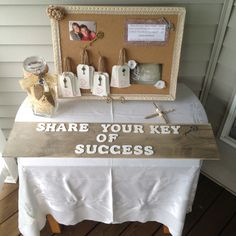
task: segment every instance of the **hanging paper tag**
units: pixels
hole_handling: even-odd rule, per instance
[[[43,85],[39,84],[38,84],[34,85],[34,86],[33,90],[35,98],[38,100],[43,96],[44,90]]]
[[[62,97],[68,97],[81,96],[80,90],[78,84],[78,80],[76,76],[71,72],[64,72],[63,74],[59,76],[59,81],[60,93]]]
[[[120,66],[114,65],[112,68],[111,83],[111,87],[119,87],[118,72],[118,67]]]
[[[119,87],[122,88],[129,87],[130,85],[130,70],[128,66],[126,65],[121,65],[123,66],[119,66],[118,71]]]
[[[70,72],[66,72],[66,74],[70,77],[72,85],[73,95],[76,96],[81,96],[81,92],[79,86],[79,82],[77,77],[74,73]]]
[[[111,87],[123,88],[131,86],[130,85],[130,67],[129,69],[128,65],[124,65],[120,66],[121,65],[116,65],[114,66],[113,66],[112,70]]]
[[[89,66],[85,64],[79,64],[77,67],[77,74],[79,82],[79,87],[83,89],[91,89],[92,87],[92,82],[94,70],[95,69],[91,66]]]
[[[95,72],[94,75],[93,86],[92,93],[93,95],[102,96],[108,96],[110,92],[109,79],[109,77],[108,73]]]

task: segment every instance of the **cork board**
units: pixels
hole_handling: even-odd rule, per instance
[[[185,9],[177,7],[117,7],[95,6],[60,6],[65,9],[66,15],[62,21],[51,19],[53,44],[56,73],[62,73],[64,67],[63,62],[63,58],[68,57],[71,59],[71,68],[72,72],[76,73],[76,66],[81,63],[80,58],[81,51],[89,42],[83,41],[70,40],[68,25],[70,21],[92,21],[96,23],[96,32],[100,31],[104,32],[104,38],[96,41],[91,46],[87,48],[89,55],[90,64],[97,69],[98,59],[101,54],[106,60],[106,70],[111,76],[112,66],[117,65],[120,48],[125,48],[127,53],[128,60],[134,60],[142,64],[162,64],[161,79],[166,83],[166,88],[162,89],[158,89],[152,85],[133,84],[127,88],[111,88],[111,97],[118,100],[122,97],[126,99],[141,100],[174,100],[175,98],[181,48],[185,14]],[[151,43],[130,43],[126,41],[127,27],[127,22],[132,21],[141,21],[145,22],[159,21],[163,16],[166,21],[171,23],[175,28],[168,30],[168,36],[165,43],[161,44]],[[93,99],[100,99],[96,96],[92,96],[88,90],[82,90],[83,96],[78,98]]]
[[[103,158],[168,158],[215,160],[220,159],[216,142],[210,124],[202,125],[195,125],[172,124],[166,125],[147,123],[143,124],[129,123],[131,124],[123,123],[103,123],[44,123],[16,122],[5,147],[3,154],[4,157],[63,157],[92,158],[96,157]],[[86,149],[89,144],[91,146],[96,145],[92,148],[89,148],[90,152]],[[95,151],[90,151],[95,148]]]

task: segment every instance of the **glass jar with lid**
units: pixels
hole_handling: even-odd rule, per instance
[[[33,57],[26,58],[23,63],[24,78],[20,82],[22,88],[27,90],[29,98],[32,105],[32,109],[35,115],[50,117],[54,114],[57,109],[58,105],[57,98],[57,80],[56,76],[50,75],[48,72],[48,67],[46,61],[41,57],[35,56],[31,56]]]

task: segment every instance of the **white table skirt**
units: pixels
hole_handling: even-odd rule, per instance
[[[139,159],[93,158],[47,158],[18,158],[19,177],[20,181],[19,194],[19,229],[24,236],[38,236],[45,223],[47,214],[52,214],[58,222],[67,225],[73,225],[85,219],[94,220],[107,223],[118,223],[126,221],[157,221],[168,226],[173,236],[181,236],[186,212],[190,211],[195,194],[201,164],[200,160]],[[143,117],[154,112],[153,102],[143,101],[130,101],[124,104],[118,102],[108,103],[97,101],[80,101],[74,100],[61,100],[58,113],[54,118],[45,118],[33,116],[27,99],[21,106],[16,117],[16,122],[92,122],[147,122]],[[207,123],[207,118],[203,108],[199,101],[186,86],[178,84],[177,99],[173,102],[158,102],[166,110],[175,108],[175,112],[169,113],[168,117],[171,123],[182,123],[186,124],[199,123]],[[148,122],[160,122],[159,118],[152,118]]]

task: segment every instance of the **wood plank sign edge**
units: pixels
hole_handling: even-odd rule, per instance
[[[168,124],[146,123],[103,123],[51,122],[16,122],[9,137],[3,153],[3,157],[66,157],[89,158],[137,158],[151,159],[155,158],[170,159],[188,159],[215,160],[219,160],[219,152],[212,129],[211,124]]]

